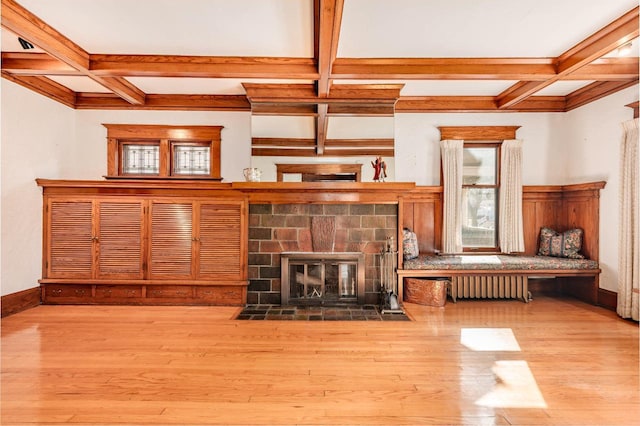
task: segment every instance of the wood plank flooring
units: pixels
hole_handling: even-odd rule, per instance
[[[462,301],[439,308],[405,304],[412,322],[233,321],[240,308],[210,307],[42,306],[2,319],[1,425],[39,424],[166,425],[392,424],[425,425],[627,425],[640,424],[639,340],[637,323],[621,320],[614,313],[570,299],[538,298],[528,304],[516,301]]]

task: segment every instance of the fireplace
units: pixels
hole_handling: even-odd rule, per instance
[[[306,255],[320,257],[325,263],[325,274],[333,274],[330,267],[327,273],[327,262],[336,260],[345,254],[352,256],[364,255],[364,266],[358,265],[356,274],[360,279],[354,283],[357,303],[378,304],[380,299],[380,278],[379,257],[388,237],[397,236],[398,204],[321,204],[302,203],[298,204],[249,204],[249,250],[248,263],[249,285],[247,293],[247,303],[258,305],[282,305],[283,286],[281,264],[281,254]],[[363,282],[364,288],[362,292],[358,286]],[[342,295],[343,299],[354,296]],[[329,286],[328,291],[334,291],[333,287]],[[294,294],[289,287],[288,294]],[[329,255],[339,255],[332,259]]]
[[[365,257],[363,253],[353,253],[349,252],[335,253],[311,252],[286,252],[281,254],[281,300],[283,305],[291,304],[296,305],[329,305],[355,303],[364,304],[365,276]]]

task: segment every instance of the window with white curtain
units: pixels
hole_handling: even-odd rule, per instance
[[[498,240],[500,172],[500,142],[496,141],[476,142],[464,143],[463,156],[462,209],[462,243],[464,251],[498,251]]]

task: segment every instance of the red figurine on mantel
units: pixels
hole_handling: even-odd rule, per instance
[[[374,169],[374,174],[373,181],[380,181],[384,182],[384,180],[387,176],[386,171],[386,164],[382,159],[382,157],[378,156],[375,161],[376,162],[371,162],[372,166]]]

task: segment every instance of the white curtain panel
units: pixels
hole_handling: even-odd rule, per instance
[[[637,321],[640,319],[640,306],[639,302],[640,294],[640,222],[639,193],[640,189],[638,169],[640,165],[638,149],[639,137],[639,118],[622,123],[624,131],[621,144],[619,211],[619,234],[618,239],[619,255],[618,296],[617,313],[624,318],[630,318]]]
[[[463,140],[444,140],[440,142],[442,159],[444,195],[443,206],[444,213],[443,222],[443,233],[442,252],[448,254],[462,252],[462,205],[463,151]]]
[[[522,148],[523,142],[520,140],[506,140],[502,142],[501,151],[501,180],[499,200],[500,211],[499,220],[499,245],[503,253],[524,252],[523,216],[522,211]]]

